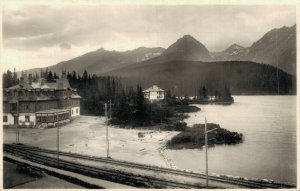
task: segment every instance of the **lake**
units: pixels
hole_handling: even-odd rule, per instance
[[[296,183],[296,173],[297,169],[296,152],[296,96],[234,96],[235,103],[229,106],[213,105],[197,105],[202,110],[195,113],[190,113],[190,117],[184,121],[190,126],[197,123],[204,123],[204,117],[207,118],[208,123],[217,123],[223,128],[244,134],[244,142],[236,145],[219,145],[209,148],[208,152],[209,164],[209,173],[213,173],[264,179],[269,179],[286,182]],[[187,149],[183,150],[165,150],[168,156],[179,169],[185,169],[200,172],[205,172],[205,159],[204,150],[194,149]]]

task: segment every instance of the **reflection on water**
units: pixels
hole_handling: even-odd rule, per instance
[[[201,111],[191,114],[189,119],[184,120],[191,126],[196,123],[204,123],[204,117],[207,117],[208,122],[218,123],[222,127],[232,131],[236,131],[244,134],[244,142],[240,144],[232,146],[217,146],[209,149],[209,171],[220,174],[226,174],[256,178],[264,178],[288,182],[296,183],[296,96],[234,96],[235,103],[229,106],[211,105],[200,105]],[[204,172],[205,167],[204,152],[201,150],[181,150],[177,151],[171,150],[166,151],[169,157],[173,160],[175,165],[179,168]]]

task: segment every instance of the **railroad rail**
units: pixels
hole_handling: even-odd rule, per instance
[[[73,158],[86,160],[99,162],[109,164],[127,167],[154,171],[180,175],[187,177],[197,178],[201,179],[205,179],[207,177],[203,174],[178,170],[170,169],[161,167],[139,164],[126,161],[122,161],[109,158],[89,156],[80,154],[59,151],[59,155]],[[293,185],[285,184],[273,182],[272,183],[263,181],[248,180],[241,178],[223,177],[213,176],[211,175],[207,178],[211,181],[219,182],[227,184],[235,185],[248,188],[291,188],[296,187]],[[57,151],[30,146],[18,144],[4,144],[4,151],[12,153],[17,155],[21,155],[26,158],[30,158],[32,160],[38,160],[34,158],[36,157],[44,160],[49,158],[49,156],[44,156],[40,154],[43,153],[56,155]],[[162,180],[157,180],[150,177],[146,177],[148,186],[141,184],[141,181],[136,180],[132,180],[132,181],[129,185],[133,184],[132,182],[136,182],[138,184],[136,186],[146,187],[163,188],[199,188],[204,186],[198,185],[188,185],[180,183],[180,185],[175,185],[175,181],[172,182],[161,184],[165,186],[159,186],[159,183],[157,182]],[[126,176],[135,177],[136,175],[131,174],[127,174],[123,172],[116,172]],[[52,162],[57,164],[58,160],[54,158],[48,160],[55,160]],[[68,163],[67,161],[59,160],[60,164],[64,163]],[[112,177],[108,172],[107,177]],[[35,162],[41,162],[40,160]],[[92,167],[93,170],[96,167]],[[102,168],[97,170],[103,170]],[[54,166],[55,164],[50,163]],[[78,165],[78,163],[75,164]]]
[[[148,176],[138,175],[117,170],[100,168],[95,167],[81,164],[75,162],[67,161],[42,155],[35,152],[33,152],[19,148],[10,147],[8,146],[4,146],[4,152],[7,152],[16,155],[33,162],[44,165],[69,171],[91,177],[119,183],[137,187],[144,188],[182,188],[186,189],[193,188],[203,188],[203,186],[199,185],[184,183],[168,180],[164,180]]]

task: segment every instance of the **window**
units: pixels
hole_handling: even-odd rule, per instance
[[[16,111],[17,109],[17,103],[12,103],[14,104],[11,104],[12,111]]]
[[[80,113],[79,112],[77,108],[76,110],[76,114]]]
[[[73,114],[73,110],[71,110],[72,116]]]
[[[44,123],[46,122],[46,117],[45,116],[41,116],[41,122]]]
[[[29,122],[30,120],[30,116],[25,116],[25,122]]]
[[[8,122],[8,117],[7,116],[3,116],[3,122]]]

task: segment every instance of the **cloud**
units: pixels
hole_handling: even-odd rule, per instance
[[[60,50],[71,50],[72,49],[72,45],[68,43],[62,43],[58,46],[62,49]]]
[[[3,22],[3,34],[5,39],[16,38],[23,38],[37,36],[46,34],[50,34],[62,30],[64,26],[68,23],[68,19],[67,15],[62,14],[48,6],[33,6],[27,7],[27,6],[20,10],[8,10],[4,9]]]
[[[98,4],[88,5],[66,4],[52,5],[40,4],[36,5],[32,4],[22,4],[22,6],[4,6],[3,15],[3,31],[4,49],[14,50],[14,55],[26,56],[26,60],[35,59],[34,63],[45,63],[45,54],[55,52],[56,55],[51,56],[46,64],[55,64],[64,59],[70,59],[69,55],[80,56],[73,54],[67,54],[67,52],[86,53],[81,50],[91,51],[101,47],[111,50],[127,50],[136,48],[140,46],[156,47],[159,46],[166,48],[173,43],[179,38],[186,34],[190,34],[200,41],[211,51],[220,51],[226,49],[230,44],[237,43],[246,47],[250,45],[271,29],[281,27],[285,25],[290,26],[296,24],[296,10],[295,5],[162,5],[147,5],[137,4],[133,5],[125,4],[120,5],[114,4]],[[28,55],[30,54],[43,55],[41,57]],[[62,50],[72,50],[70,51],[60,51]]]
[[[284,5],[258,5],[254,6],[220,5],[151,5],[103,5],[99,6],[81,5],[56,6],[44,5],[30,5],[17,10],[9,9],[4,9],[3,23],[4,45],[11,48],[26,50],[27,49],[37,49],[45,47],[52,47],[65,42],[78,46],[87,45],[96,45],[101,46],[114,43],[118,48],[118,42],[130,42],[139,40],[148,43],[143,46],[160,46],[167,47],[177,39],[186,34],[190,34],[206,45],[210,49],[220,49],[232,43],[240,42],[247,46],[266,32],[273,28],[285,25],[292,25],[296,22],[295,13],[295,7]]]

